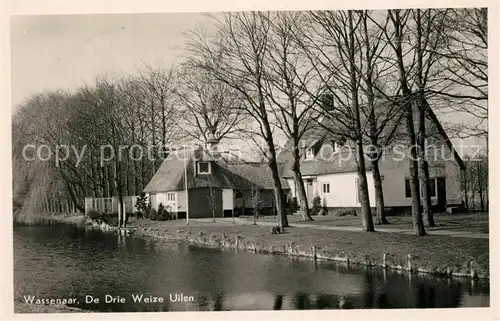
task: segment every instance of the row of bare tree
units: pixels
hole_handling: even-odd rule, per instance
[[[367,184],[366,161],[370,161],[374,176],[377,219],[378,224],[388,223],[384,212],[383,193],[378,164],[382,150],[400,138],[410,145],[423,147],[426,139],[425,118],[430,107],[471,113],[477,121],[473,128],[462,128],[459,132],[488,137],[485,123],[487,108],[487,9],[410,9],[379,11],[253,12],[224,13],[213,17],[217,31],[212,35],[198,29],[188,32],[187,57],[180,65],[169,69],[146,67],[136,75],[122,79],[98,78],[94,86],[85,86],[72,93],[51,93],[35,96],[25,102],[14,118],[14,155],[18,169],[14,173],[15,196],[24,203],[36,202],[26,197],[40,183],[46,191],[63,193],[82,210],[82,197],[138,194],[161,163],[164,150],[152,149],[153,160],[134,161],[137,149],[123,150],[128,156],[103,163],[98,159],[103,145],[110,145],[116,152],[120,146],[169,146],[183,137],[204,142],[210,137],[228,139],[237,137],[250,139],[264,151],[273,176],[276,209],[281,227],[288,226],[278,168],[277,152],[279,135],[284,135],[292,145],[293,161],[292,168],[298,188],[300,207],[305,219],[311,219],[299,164],[303,153],[300,143],[305,134],[314,127],[321,127],[353,144],[358,164],[359,191],[364,231],[374,231]],[[423,148],[408,150],[416,161],[410,161],[413,218],[415,235],[425,235],[423,217],[433,226],[429,188],[423,188],[422,205],[419,185],[428,186],[429,174]],[[33,142],[50,145],[52,152],[58,145],[65,144],[88,149],[81,163],[74,154],[57,168],[38,162],[36,166],[45,168],[44,178],[30,175],[35,165],[21,159],[22,147]],[[403,120],[406,130],[401,134],[392,129]],[[367,153],[364,147],[367,143],[378,148]]]

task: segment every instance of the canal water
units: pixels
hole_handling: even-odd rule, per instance
[[[412,276],[404,273],[386,272],[379,269],[349,268],[335,263],[243,252],[214,250],[174,243],[168,243],[149,238],[125,236],[62,224],[48,224],[34,226],[14,225],[14,299],[18,302],[45,300],[73,300],[71,306],[93,311],[108,312],[181,311],[326,309],[351,308],[437,308],[489,306],[489,284],[485,282],[474,282]]]

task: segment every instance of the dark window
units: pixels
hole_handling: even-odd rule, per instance
[[[405,192],[406,198],[410,198],[411,196],[410,180],[409,179],[405,179]]]
[[[429,182],[430,194],[431,197],[436,197],[436,179],[434,178],[430,178]],[[423,191],[423,185],[421,185],[421,194]]]
[[[436,191],[437,193],[436,186],[436,180],[435,178],[431,178],[429,181],[430,195],[431,197],[435,197],[437,196]],[[410,180],[409,179],[405,179],[405,193],[407,198],[410,198],[411,196]],[[421,189],[420,190],[422,196],[423,186],[423,185],[420,185]]]
[[[323,193],[330,193],[330,187],[329,183],[325,183],[324,185],[323,183]]]
[[[208,162],[199,162],[198,165],[198,172],[199,174],[204,173],[210,173],[210,169],[209,164]]]
[[[430,193],[431,197],[435,197],[437,196],[436,191],[437,193],[436,189],[436,185],[437,181],[434,177],[433,179],[430,179]]]

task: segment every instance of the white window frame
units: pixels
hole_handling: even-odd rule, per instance
[[[438,191],[437,186],[437,178],[429,178],[430,181],[434,181],[434,187],[435,195],[430,197],[433,198],[431,199],[437,198]],[[423,195],[423,186],[420,180],[420,185],[419,183],[420,189],[420,195]]]
[[[314,152],[313,147],[311,147],[306,149],[305,158],[306,160],[310,160],[314,158]]]
[[[330,192],[330,183],[322,183],[322,188],[323,194],[329,194]]]
[[[198,162],[197,163],[197,173],[201,175],[207,175],[211,174],[211,163],[207,161],[208,162],[200,161]],[[208,170],[209,171],[205,172],[200,171],[200,164],[202,163],[207,163],[208,165]]]
[[[167,195],[167,201],[175,202],[176,200],[176,193],[174,192],[168,192]]]

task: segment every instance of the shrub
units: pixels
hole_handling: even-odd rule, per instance
[[[316,195],[313,199],[311,211],[311,215],[317,215],[320,211],[322,208],[322,201],[320,196]]]
[[[342,209],[337,212],[338,217],[339,216],[357,216],[355,209]]]
[[[102,219],[103,215],[103,214],[97,211],[93,210],[92,210],[88,212],[87,215],[90,219],[94,221],[95,220]]]
[[[151,206],[152,205],[148,204],[145,209],[143,216],[146,220],[147,219],[150,217],[151,209],[152,211],[151,207]]]
[[[158,214],[156,210],[155,209],[151,209],[149,213],[149,218],[152,220],[157,220],[158,216]]]
[[[291,213],[295,213],[298,209],[298,204],[297,199],[298,198],[294,197],[292,198],[291,198],[289,206],[290,206],[290,211]]]
[[[394,216],[395,211],[394,210],[392,207],[386,207],[384,210],[386,216]],[[376,214],[376,211],[375,212]]]
[[[148,207],[147,200],[147,195],[146,197],[145,193],[141,193],[141,195],[137,198],[135,206],[138,212],[142,213],[142,215],[138,215],[137,217],[140,217],[145,216],[145,212],[146,212]]]
[[[139,219],[139,218],[143,218],[144,217],[144,213],[139,211],[135,211],[133,214],[135,217]]]
[[[160,204],[158,207],[157,216],[157,220],[159,221],[163,221],[171,219],[171,216],[168,210],[164,207],[162,203],[160,203]]]

